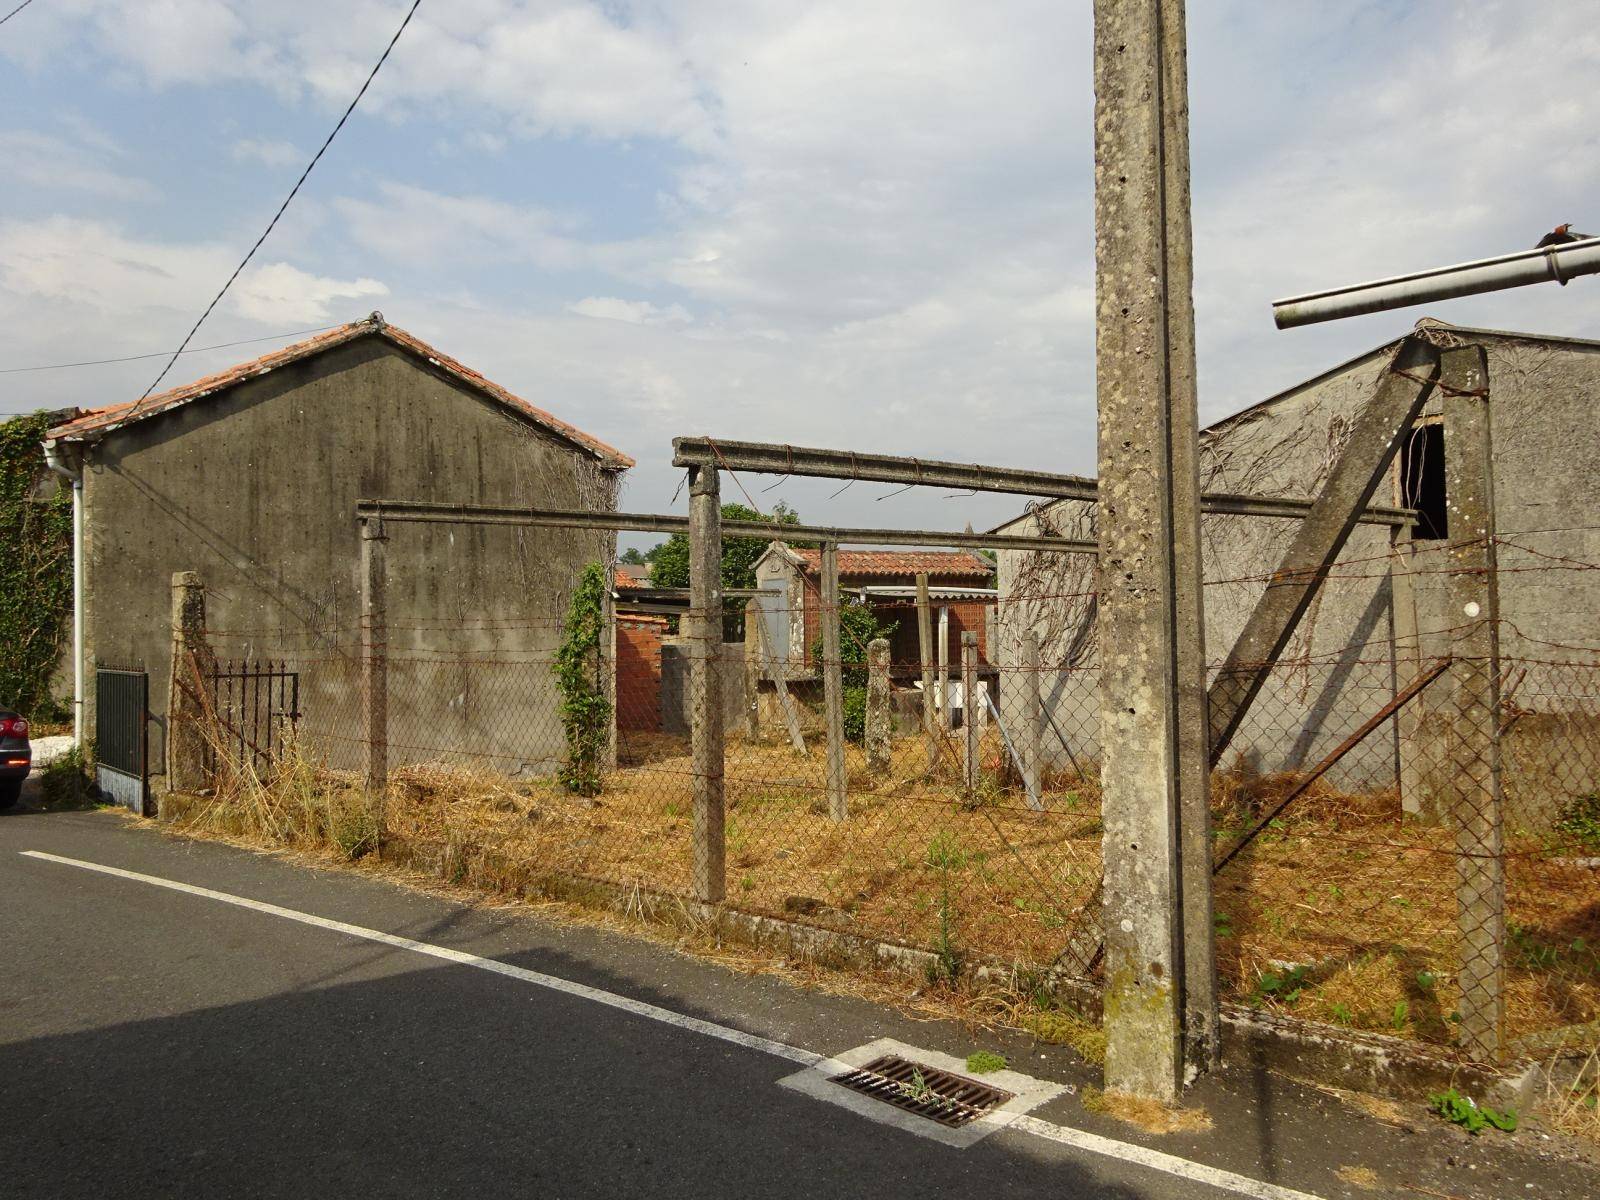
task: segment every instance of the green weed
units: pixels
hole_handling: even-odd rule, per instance
[[[1474,1100],[1461,1094],[1453,1087],[1445,1092],[1429,1095],[1428,1100],[1430,1105],[1443,1119],[1462,1128],[1475,1137],[1484,1129],[1490,1127],[1507,1133],[1514,1132],[1517,1127],[1517,1117],[1514,1110],[1508,1109],[1503,1112],[1477,1104]]]
[[[969,1072],[975,1074],[984,1074],[1004,1069],[1008,1066],[1008,1060],[1002,1055],[994,1052],[981,1050],[968,1055],[966,1062],[966,1067]]]

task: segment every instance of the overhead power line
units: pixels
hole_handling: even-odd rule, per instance
[[[7,13],[3,16],[0,16],[0,25],[4,24],[31,4],[34,0],[23,0],[23,2]]]
[[[0,374],[35,372],[125,363],[165,357],[170,353],[163,351],[111,358],[22,367],[0,368]],[[266,336],[180,350],[179,353],[193,354],[324,332],[337,326],[332,325]]]
[[[328,149],[358,105],[419,7],[422,0],[415,0],[356,95],[322,145],[316,152],[263,232],[206,308],[162,370],[140,398],[140,402],[149,397],[164,378],[208,317],[270,234],[320,159]]]

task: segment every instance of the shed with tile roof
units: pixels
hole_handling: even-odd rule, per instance
[[[176,570],[198,571],[206,585],[213,650],[222,658],[281,659],[301,672],[302,727],[335,766],[358,761],[360,538],[355,513],[357,500],[377,498],[612,510],[629,456],[374,315],[144,400],[79,412],[50,431],[46,450],[81,476],[84,532],[84,646],[91,682],[94,663],[137,663],[149,670],[151,707],[159,718],[168,694],[170,580]],[[391,765],[472,751],[515,773],[548,772],[565,752],[548,669],[501,670],[491,679],[471,662],[491,648],[498,660],[536,661],[552,652],[576,576],[587,562],[614,560],[614,535],[567,530],[409,525],[388,530]],[[93,682],[86,689],[87,731],[94,732]],[[159,771],[163,752],[156,735],[149,757]]]

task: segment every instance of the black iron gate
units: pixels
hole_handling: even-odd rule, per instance
[[[214,774],[223,763],[234,770],[248,765],[258,774],[267,774],[275,757],[287,746],[299,717],[299,674],[282,662],[218,661],[206,673],[206,680],[216,719],[216,735],[206,741],[206,770]]]
[[[146,815],[148,800],[148,675],[142,668],[98,667],[96,677],[95,746],[96,784],[103,793],[140,815]]]

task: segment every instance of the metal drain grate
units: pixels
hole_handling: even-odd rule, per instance
[[[858,1092],[952,1128],[960,1128],[1013,1099],[1013,1094],[963,1077],[893,1055],[884,1055],[862,1066],[833,1077],[832,1081]]]

